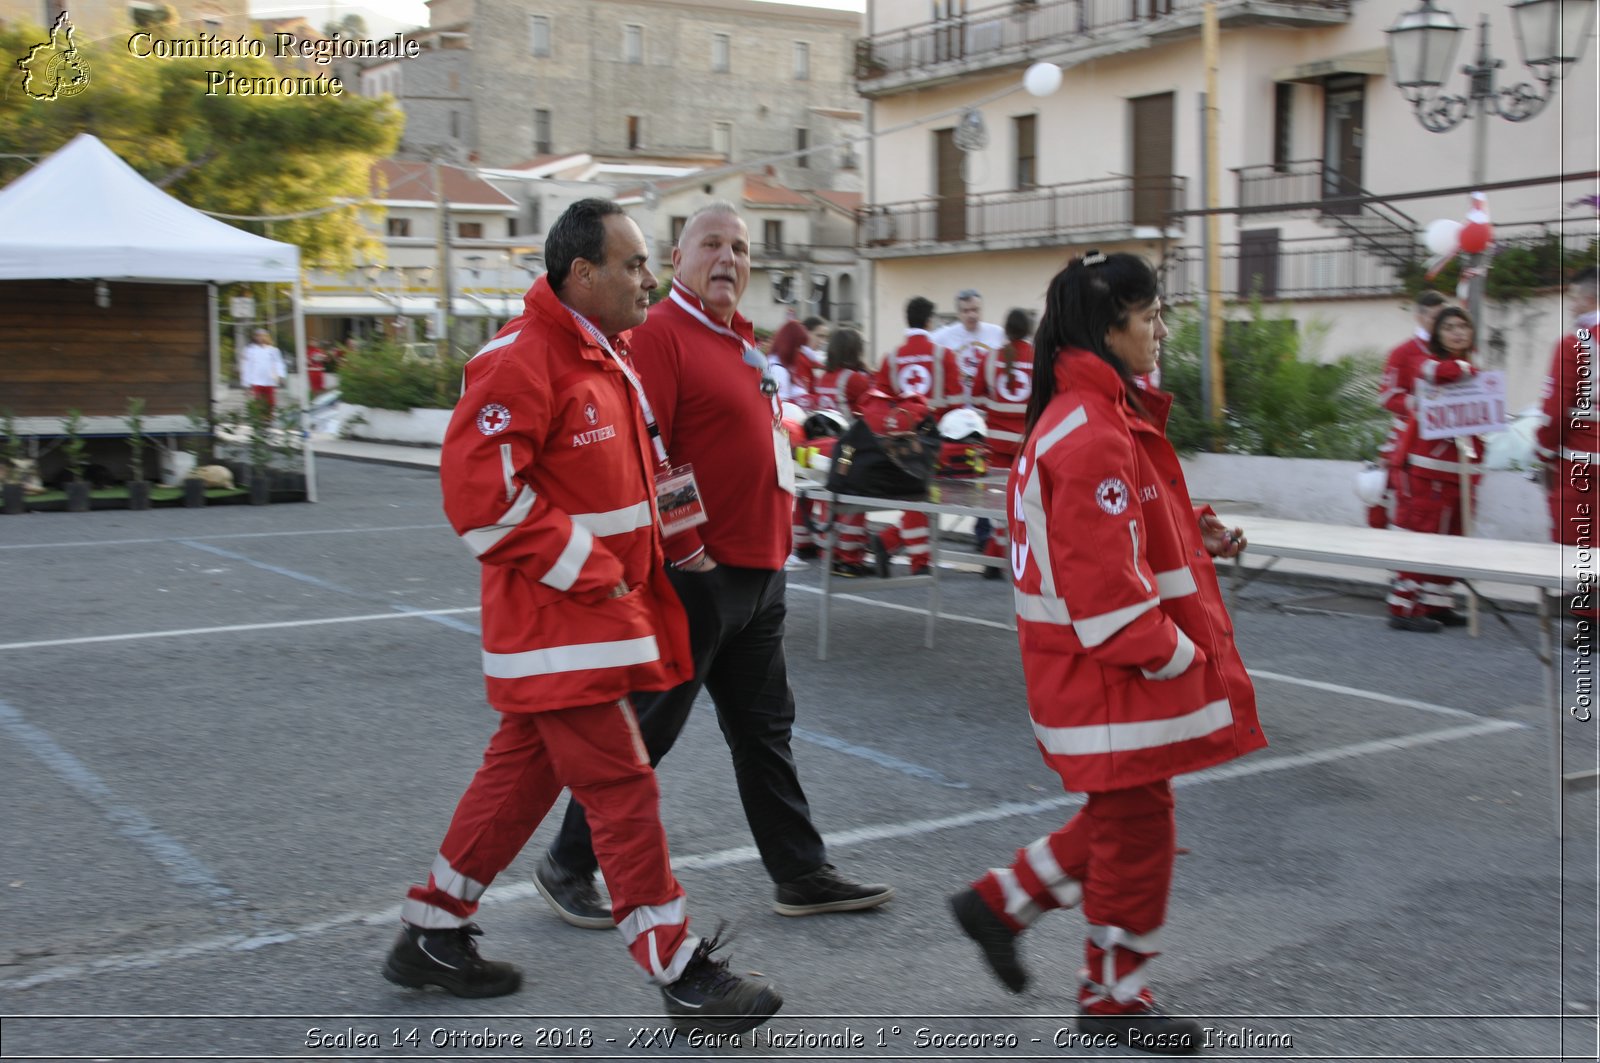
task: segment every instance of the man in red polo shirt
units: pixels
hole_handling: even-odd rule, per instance
[[[790,746],[795,704],[786,673],[783,643],[786,612],[785,562],[790,553],[793,477],[788,434],[782,427],[775,383],[754,343],[752,325],[736,311],[749,277],[749,232],[732,205],[716,201],[689,217],[672,256],[674,277],[669,297],[651,308],[647,322],[632,332],[632,355],[674,470],[691,467],[707,520],[665,539],[668,575],[688,614],[694,677],[666,692],[635,694],[633,700],[651,764],[658,763],[676,740],[702,687],[711,693],[733,760],[741,801],[766,870],[776,884],[775,911],[792,916],[873,908],[893,897],[889,885],[850,882],[831,866],[801,787]],[[613,924],[595,886],[596,862],[583,809],[570,802],[562,830],[534,875],[537,888],[561,918],[577,927],[608,928]]]

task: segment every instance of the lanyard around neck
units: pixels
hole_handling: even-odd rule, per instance
[[[564,307],[576,322],[612,359],[624,374],[639,400],[649,435],[659,464],[665,466],[670,464],[653,411],[641,383],[633,371],[612,346],[602,332],[583,315],[563,303]]]
[[[774,402],[775,417],[777,410],[777,383],[770,370],[767,356],[732,329],[714,322],[698,307],[685,298],[675,281],[669,295],[674,302],[706,328],[719,335],[731,338],[740,344],[744,362],[757,370],[760,375],[760,391]]]

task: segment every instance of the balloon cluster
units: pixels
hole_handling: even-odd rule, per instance
[[[1464,222],[1451,219],[1439,219],[1429,223],[1424,230],[1424,244],[1434,258],[1429,262],[1426,277],[1431,280],[1459,253],[1478,255],[1488,249],[1493,242],[1494,231],[1490,219],[1485,195],[1480,192],[1471,193],[1471,204]],[[1465,286],[1469,279],[1464,272],[1461,285]]]

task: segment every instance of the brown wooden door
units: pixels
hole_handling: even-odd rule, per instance
[[[1173,206],[1174,114],[1174,93],[1164,93],[1130,100],[1132,130],[1133,224],[1141,226],[1163,226],[1169,223],[1169,213]]]
[[[967,237],[966,214],[966,184],[962,170],[964,154],[954,143],[954,129],[935,130],[936,166],[936,193],[937,201],[935,225],[936,239],[940,241],[961,241]]]
[[[1363,176],[1364,107],[1365,91],[1364,79],[1332,80],[1326,84],[1323,174],[1323,195],[1325,199],[1360,194]],[[1332,204],[1324,208],[1329,214],[1356,214],[1360,212],[1360,204]]]
[[[1239,249],[1237,294],[1240,299],[1248,299],[1257,294],[1264,299],[1276,299],[1278,292],[1280,236],[1280,229],[1241,230]]]

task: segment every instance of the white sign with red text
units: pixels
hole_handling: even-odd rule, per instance
[[[1485,371],[1466,379],[1445,385],[1435,385],[1419,382],[1416,387],[1416,414],[1419,437],[1428,440],[1485,434],[1508,429],[1505,376],[1502,371]]]

